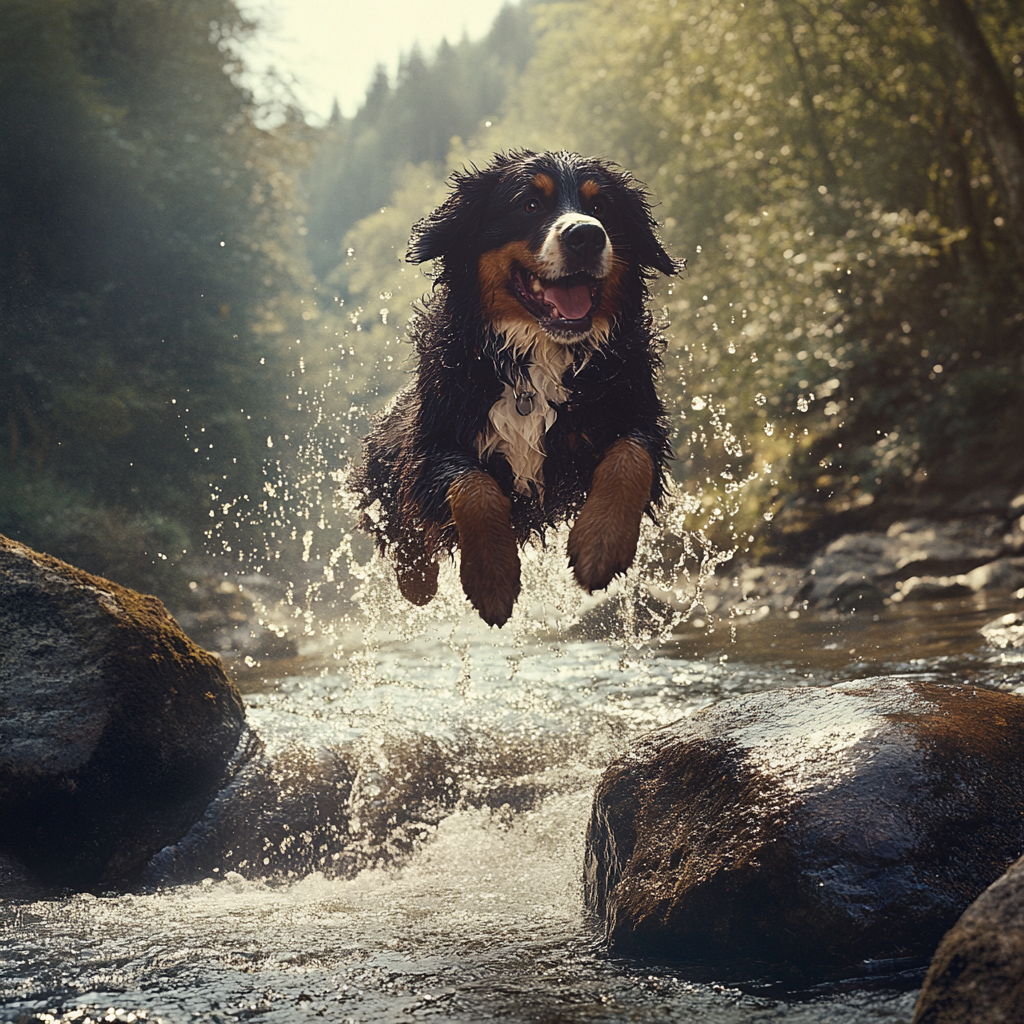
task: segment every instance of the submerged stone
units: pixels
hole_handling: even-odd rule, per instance
[[[978,567],[962,576],[962,582],[974,592],[985,590],[1014,590],[1024,586],[1024,558],[1003,558]]]
[[[36,876],[64,886],[85,887],[125,884],[153,853],[186,833],[224,780],[225,769],[247,728],[241,698],[216,657],[198,648],[185,636],[157,598],[141,595],[0,536],[0,800],[0,853],[14,857]]]
[[[885,677],[820,688],[775,691],[732,698],[642,738],[606,770],[597,791],[586,840],[585,893],[589,908],[604,921],[609,947],[614,954],[689,961],[743,958],[808,965],[927,955],[968,904],[1024,851],[1024,698],[975,688]]]
[[[1020,860],[971,904],[944,938],[934,956],[917,1003],[913,1024],[1010,1024],[1024,1020],[1024,860]]]
[[[961,576],[945,577],[923,576],[913,576],[899,584],[900,589],[892,597],[893,602],[940,600],[956,597],[972,592]]]
[[[980,631],[989,645],[997,649],[1018,648],[1024,647],[1024,612],[1012,612],[1004,615],[982,627]]]
[[[881,609],[884,605],[884,596],[877,586],[860,573],[852,572],[840,576],[828,593],[827,598],[840,612],[848,612]]]

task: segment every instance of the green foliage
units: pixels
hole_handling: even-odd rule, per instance
[[[241,85],[237,46],[253,29],[231,0],[0,0],[0,530],[124,580],[167,590],[179,549],[191,552],[205,534],[233,555],[248,544],[244,526],[301,544],[309,558],[316,502],[330,504],[330,483],[366,417],[400,387],[407,364],[399,342],[417,299],[430,288],[429,271],[403,262],[410,225],[442,199],[447,171],[509,147],[570,148],[616,160],[650,184],[668,244],[691,265],[681,280],[662,283],[656,301],[670,326],[665,380],[676,426],[677,474],[731,541],[770,508],[784,521],[797,499],[882,515],[906,499],[1024,481],[1024,264],[1012,225],[1013,183],[952,29],[926,0],[891,6],[842,0],[567,0],[506,7],[486,40],[443,47],[431,60],[410,53],[395,83],[378,73],[357,116],[312,131],[288,108],[269,120]],[[1024,25],[1014,0],[981,0],[972,10],[1019,111],[1024,105]],[[296,459],[309,475],[305,505],[290,510]],[[302,173],[304,203],[292,183]]]
[[[0,488],[0,520],[4,525],[3,532],[38,550],[58,552],[62,559],[144,592],[158,593],[166,601],[184,600],[188,593],[182,562],[194,564],[196,559],[186,557],[192,542],[180,523],[152,510],[132,512],[122,507],[104,507],[90,490],[28,470],[5,471]]]
[[[774,497],[781,503],[799,492],[829,500],[834,511],[932,487],[949,492],[1022,479],[1024,464],[1016,438],[1024,432],[1021,377],[1021,270],[990,145],[978,130],[970,93],[948,33],[935,27],[926,3],[887,7],[834,0],[767,0],[742,6],[718,0],[612,2],[589,0],[540,8],[537,54],[515,91],[503,122],[485,143],[566,146],[613,157],[648,181],[662,204],[657,211],[674,251],[689,257],[691,270],[662,298],[672,325],[667,374],[679,400],[681,475],[706,487],[709,506],[743,473],[758,472],[765,485],[747,511]],[[1019,91],[1024,27],[1005,0],[985,2],[980,19],[1004,73]]]
[[[253,99],[233,81],[241,67],[231,48],[251,28],[229,0],[0,0],[0,121],[5,127],[0,174],[0,488],[22,494],[25,473],[60,483],[54,501],[64,494],[108,538],[79,563],[101,573],[117,567],[130,535],[150,534],[132,577],[144,577],[167,530],[191,550],[200,541],[213,506],[258,487],[265,441],[288,412],[281,395],[283,349],[299,321],[299,294],[309,284],[294,221],[297,211],[284,159],[295,160],[300,131],[288,122],[275,134],[257,129]],[[71,558],[79,551],[60,515],[29,524],[8,504],[0,528]]]
[[[327,281],[348,297],[346,324],[351,353],[341,368],[348,370],[348,389],[379,405],[375,399],[390,397],[401,384],[407,350],[399,347],[406,339],[405,330],[421,297],[432,285],[422,268],[404,261],[411,226],[441,203],[446,193],[433,165],[406,166],[388,206],[357,223],[344,237],[345,258]]]
[[[310,257],[319,276],[329,275],[342,257],[341,239],[358,221],[389,203],[395,189],[401,187],[405,166],[432,163],[440,170],[455,137],[464,139],[476,133],[488,118],[496,118],[508,89],[533,53],[528,10],[523,6],[507,6],[502,9],[488,35],[477,43],[464,40],[453,46],[445,42],[429,62],[416,48],[402,61],[396,82],[392,86],[384,69],[379,67],[361,109],[350,122],[336,121],[327,127],[309,178]]]

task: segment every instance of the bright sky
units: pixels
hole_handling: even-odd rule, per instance
[[[300,104],[311,112],[310,123],[319,123],[329,116],[333,98],[337,96],[343,115],[352,116],[362,101],[376,65],[383,63],[393,81],[400,54],[409,52],[416,42],[428,56],[444,38],[455,44],[466,34],[473,40],[485,35],[505,0],[241,0],[239,6],[265,26],[254,43],[242,53],[254,72],[271,65],[291,83]]]

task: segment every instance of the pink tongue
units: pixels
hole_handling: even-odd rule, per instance
[[[592,302],[589,286],[583,284],[579,284],[567,287],[555,285],[548,286],[544,290],[544,297],[545,301],[555,306],[560,317],[564,319],[574,320],[586,317],[590,310]]]

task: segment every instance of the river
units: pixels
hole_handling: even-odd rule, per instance
[[[609,960],[581,902],[582,841],[595,782],[604,765],[638,734],[740,693],[891,673],[1022,690],[1021,654],[985,648],[978,627],[1021,603],[977,597],[848,615],[802,613],[707,630],[683,622],[665,642],[612,644],[533,618],[527,626],[490,632],[464,610],[452,581],[432,619],[399,607],[391,590],[366,628],[371,643],[333,629],[329,643],[310,641],[298,662],[255,667],[238,675],[251,723],[275,757],[291,751],[349,752],[359,765],[364,814],[374,814],[374,795],[398,790],[400,801],[422,796],[424,774],[443,797],[427,811],[389,822],[355,874],[316,869],[263,878],[226,861],[198,882],[131,893],[49,894],[0,903],[2,1020],[225,1022],[241,1020],[367,1022],[423,1019],[571,1022],[680,1020],[721,1024],[785,1021],[794,1024],[910,1022],[922,964],[862,964],[824,979],[781,979],[768,969],[683,966]]]

